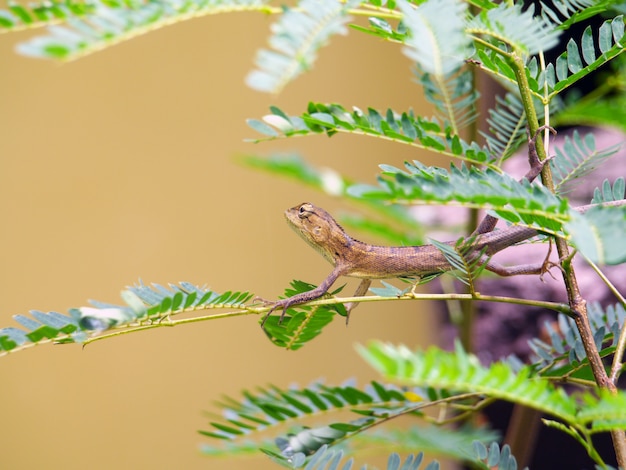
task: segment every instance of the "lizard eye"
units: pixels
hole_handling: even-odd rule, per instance
[[[300,218],[304,218],[308,217],[309,213],[311,212],[310,205],[311,204],[305,203],[301,205],[298,210],[298,215]]]

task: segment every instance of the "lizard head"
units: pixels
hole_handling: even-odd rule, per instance
[[[323,209],[312,204],[305,202],[285,211],[285,216],[289,224],[296,233],[312,247],[334,265],[337,259],[343,251],[341,248],[349,244],[351,239],[329,213]]]

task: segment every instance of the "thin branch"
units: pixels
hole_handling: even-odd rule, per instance
[[[413,407],[403,409],[402,411],[395,413],[389,413],[386,417],[372,422],[361,427],[356,431],[352,433],[346,433],[346,435],[333,441],[333,445],[337,445],[341,442],[346,440],[357,434],[361,433],[374,427],[382,425],[391,420],[410,413],[435,406],[453,402],[457,400],[462,400],[470,398],[478,397],[482,394],[474,392],[470,392],[453,396],[442,398],[434,401],[422,402]]]
[[[569,247],[565,239],[559,237],[555,237],[558,254],[561,261],[562,273],[568,297],[569,306],[579,333],[596,382],[600,388],[608,390],[612,393],[617,393],[617,387],[608,377],[595,343],[588,316],[585,299],[581,296],[574,269],[570,261]],[[532,99],[532,95],[526,74],[525,64],[521,56],[514,53],[508,56],[509,65],[513,68],[517,80],[522,102],[526,115],[530,134],[535,135],[539,127],[537,115]],[[612,430],[611,434],[618,465],[626,469],[626,434],[621,430]],[[542,182],[550,191],[555,192],[555,187],[550,165],[544,165],[541,172]],[[540,161],[544,161],[547,157],[543,143],[538,140],[536,148]]]
[[[568,305],[561,303],[545,301],[532,300],[502,296],[496,296],[484,295],[479,293],[473,294],[460,294],[456,293],[442,294],[424,294],[407,292],[396,297],[380,296],[342,297],[336,297],[328,299],[315,300],[310,302],[299,304],[299,306],[332,305],[340,303],[361,302],[374,302],[396,300],[476,300],[490,302],[499,302],[538,307],[553,310],[570,316],[571,311]],[[258,313],[266,313],[270,308],[263,308],[257,309]]]
[[[478,294],[427,294],[407,293],[397,297],[374,296],[336,297],[316,300],[304,303],[298,306],[308,306],[331,305],[349,303],[412,300],[476,300],[490,302],[501,302],[545,308],[569,315],[571,313],[567,305],[560,303],[516,298],[501,296],[493,296]],[[245,308],[219,314],[215,314],[175,320],[165,317],[159,320],[149,320],[151,324],[143,324],[92,337],[82,342],[83,346],[101,340],[147,330],[164,327],[172,327],[180,325],[225,318],[249,315],[259,315],[266,314],[273,306],[255,307],[251,306]]]
[[[360,8],[352,9],[348,9],[346,13],[358,16],[365,16],[370,17],[374,16],[380,18],[384,18],[397,20],[401,20],[403,16],[402,14],[395,10],[394,10],[365,3]]]
[[[156,320],[152,323],[119,330],[109,333],[89,338],[81,343],[84,346],[93,342],[114,337],[137,332],[152,329],[163,327],[173,327],[178,325],[205,321],[230,317],[254,314],[264,312],[257,312],[259,309],[265,311],[269,309],[261,308],[248,308],[246,309],[223,313],[176,320],[167,319]]]

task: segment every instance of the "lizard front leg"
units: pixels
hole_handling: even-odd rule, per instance
[[[336,266],[326,279],[317,287],[309,291],[298,294],[288,298],[279,300],[275,302],[271,302],[265,301],[266,304],[274,304],[262,321],[260,326],[263,328],[265,323],[271,314],[277,309],[282,308],[282,312],[279,321],[279,325],[283,321],[286,311],[289,307],[311,301],[321,297],[326,293],[337,279],[339,277],[343,274],[343,268]]]

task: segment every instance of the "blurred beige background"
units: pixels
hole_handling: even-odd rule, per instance
[[[33,309],[62,311],[83,305],[90,298],[117,303],[121,288],[137,281],[165,283],[184,280],[221,290],[249,290],[274,299],[294,277],[318,283],[329,273],[329,265],[294,235],[283,221],[282,210],[308,199],[336,210],[338,203],[299,185],[240,167],[232,158],[240,153],[298,150],[317,165],[332,166],[354,178],[373,182],[381,162],[396,164],[419,157],[412,149],[365,137],[335,136],[331,141],[324,136],[253,145],[242,140],[257,135],[245,125],[245,118],[262,116],[273,103],[296,115],[311,100],[400,110],[423,107],[420,89],[413,83],[409,63],[397,47],[353,32],[322,51],[316,68],[275,97],[255,92],[243,85],[257,49],[266,43],[272,18],[259,14],[236,14],[204,18],[169,27],[65,65],[17,56],[12,48],[30,33],[0,35],[1,72],[0,77],[0,143],[1,285],[0,326],[17,326],[10,316]],[[412,345],[434,342],[426,303],[362,305],[347,328],[339,319],[321,337],[298,352],[286,352],[269,344],[253,317],[202,323],[130,335],[82,347],[45,345],[0,358],[2,424],[0,433],[2,469],[277,468],[264,458],[241,461],[213,460],[200,454],[198,445],[208,441],[195,431],[209,428],[203,410],[215,411],[212,401],[259,385],[305,383],[324,376],[332,384],[354,376],[362,383],[377,376],[354,353],[354,344],[375,338]]]

